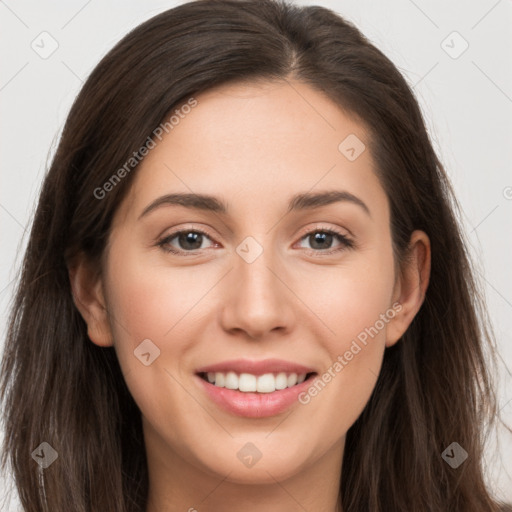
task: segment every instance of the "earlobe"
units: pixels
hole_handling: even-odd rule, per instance
[[[68,271],[73,299],[76,306],[87,325],[87,330],[90,340],[97,345],[103,347],[113,346],[113,339],[108,318],[108,313],[104,296],[102,278],[100,274],[86,258],[84,255],[77,256],[73,263],[68,266]]]
[[[417,230],[412,233],[409,245],[409,253],[405,265],[397,279],[392,302],[398,302],[402,308],[389,323],[387,329],[386,346],[389,347],[395,344],[405,332],[413,320],[420,308],[424,300],[430,277],[431,259],[430,241],[425,232]]]

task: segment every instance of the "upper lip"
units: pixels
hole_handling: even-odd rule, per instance
[[[255,360],[243,359],[238,359],[234,360],[229,360],[206,366],[197,369],[196,373],[220,372],[225,373],[232,371],[238,374],[247,373],[255,375],[261,375],[269,373],[292,373],[303,374],[314,373],[315,369],[300,364],[288,361],[276,359]]]

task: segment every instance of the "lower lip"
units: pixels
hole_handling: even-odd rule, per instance
[[[270,417],[282,413],[295,403],[298,403],[298,395],[310,386],[314,376],[309,378],[303,382],[289,388],[268,393],[242,392],[221,387],[218,387],[206,381],[198,375],[195,376],[200,382],[206,392],[213,401],[222,408],[235,415],[251,418],[259,418]]]

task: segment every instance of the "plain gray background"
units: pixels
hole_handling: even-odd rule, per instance
[[[465,2],[394,0],[385,2],[317,0],[295,3],[320,5],[333,9],[352,22],[394,62],[410,83],[421,105],[433,142],[452,180],[462,208],[467,236],[487,299],[500,351],[499,401],[505,421],[512,425],[512,274],[511,270],[512,198],[512,4],[510,0],[488,0]],[[0,2],[1,66],[0,85],[1,187],[0,191],[1,261],[0,278],[1,350],[4,342],[7,313],[13,293],[13,281],[20,263],[40,184],[69,108],[84,80],[105,53],[129,30],[150,17],[182,2],[158,1],[83,0],[38,2],[6,0]],[[512,434],[501,425],[486,450],[489,480],[498,495],[512,501]],[[1,510],[10,511],[20,510],[14,495],[11,501],[0,501]],[[4,496],[11,483],[10,474],[0,481],[0,495]]]

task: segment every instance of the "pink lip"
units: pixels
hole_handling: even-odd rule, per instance
[[[225,373],[232,371],[238,374],[245,373],[249,373],[255,375],[262,375],[268,373],[278,373],[282,372],[289,373],[305,374],[315,372],[315,369],[287,361],[275,359],[269,359],[258,361],[243,359],[237,359],[218,363],[197,369],[195,373],[221,372]]]
[[[306,379],[305,381],[292,387],[268,393],[242,392],[216,386],[206,381],[198,375],[196,378],[207,394],[215,403],[224,409],[233,414],[250,418],[263,418],[273,416],[283,412],[295,403],[298,403],[298,395],[310,386],[314,377]]]
[[[197,380],[212,401],[225,410],[236,415],[251,418],[261,418],[273,416],[283,412],[298,401],[298,395],[311,385],[312,378],[308,378],[303,382],[292,387],[268,393],[243,392],[215,386],[203,379],[200,375],[196,375]],[[259,361],[244,359],[238,359],[219,363],[199,368],[196,372],[198,374],[212,372],[219,372],[226,373],[230,371],[240,374],[245,373],[256,375],[262,375],[268,373],[276,374],[281,372],[303,374],[316,373],[314,369],[306,366],[282,360],[270,359]]]

